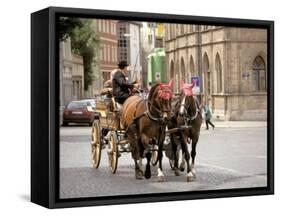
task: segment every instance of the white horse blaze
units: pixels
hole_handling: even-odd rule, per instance
[[[186,97],[184,95],[184,97],[181,104],[179,113],[182,115],[184,114],[184,109],[185,101]]]

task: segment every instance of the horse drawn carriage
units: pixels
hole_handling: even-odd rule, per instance
[[[118,104],[115,101],[109,91],[103,99],[97,100],[96,105],[96,112],[99,114],[93,123],[91,136],[92,162],[94,167],[98,168],[100,164],[102,149],[106,149],[108,157],[109,166],[112,173],[116,173],[119,158],[122,152],[131,152],[135,165],[135,175],[136,179],[141,179],[144,175],[146,179],[151,177],[150,165],[156,165],[158,162],[158,177],[161,182],[165,179],[162,170],[163,144],[167,134],[171,134],[171,153],[165,155],[175,162],[171,164],[175,170],[175,174],[178,175],[178,155],[177,146],[181,147],[187,166],[188,182],[192,174],[191,171],[195,172],[194,169],[195,147],[198,140],[198,126],[200,132],[201,121],[197,107],[193,100],[193,97],[189,97],[193,86],[189,85],[183,86],[183,92],[177,104],[175,113],[172,110],[172,81],[168,85],[164,84],[158,84],[152,87],[147,97],[137,96],[132,96],[127,99],[123,105],[121,112]],[[192,166],[189,165],[189,154],[187,148],[186,142],[189,136],[193,140],[191,153],[192,161]],[[144,170],[142,167],[142,158],[147,158],[147,163]],[[184,88],[188,89],[188,94],[184,94]],[[193,117],[190,115],[194,112]]]
[[[106,149],[108,157],[108,161],[110,169],[113,174],[116,173],[117,168],[118,164],[118,159],[121,155],[121,153],[127,152],[131,152],[130,145],[126,135],[126,130],[122,126],[120,122],[120,104],[117,103],[112,95],[112,88],[105,88],[101,93],[102,97],[98,98],[96,101],[96,110],[97,116],[94,121],[92,125],[91,136],[91,141],[92,161],[93,167],[98,168],[100,164],[102,149]],[[143,92],[139,91],[138,95],[143,98],[146,96]],[[156,159],[156,156],[152,157]]]
[[[94,121],[92,125],[91,139],[92,157],[92,162],[94,167],[98,168],[100,164],[102,149],[106,149],[107,151],[109,166],[112,173],[116,172],[117,168],[119,152],[118,145],[123,145],[127,147],[128,141],[124,138],[125,130],[121,129],[120,123],[119,118],[120,120],[118,106],[113,97],[104,97],[96,100],[96,110],[98,117]]]

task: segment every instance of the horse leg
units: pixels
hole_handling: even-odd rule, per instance
[[[151,155],[151,146],[149,137],[148,137],[144,134],[142,134],[141,137],[141,143],[142,143],[144,148],[143,155],[143,156],[147,158],[147,162],[145,172],[145,178],[147,179],[151,178],[151,171],[150,167]]]
[[[138,144],[138,140],[135,140],[135,135],[131,133],[128,133],[128,140],[130,141],[132,157],[134,159],[135,165],[135,178],[138,179],[142,179],[143,177],[143,172],[140,166],[141,164],[140,150]]]
[[[182,173],[185,169],[185,155],[183,151],[182,152],[182,158],[179,168]]]
[[[134,159],[135,165],[135,175],[136,179],[142,179],[143,177],[143,172],[139,165],[139,164],[141,160],[141,158],[139,161]]]
[[[181,147],[184,154],[187,166],[187,182],[188,182],[192,181],[194,176],[193,175],[191,171],[190,163],[189,162],[190,158],[190,154],[189,153],[187,144],[184,141],[184,136],[182,132],[181,135]]]
[[[191,158],[192,158],[191,171],[193,173],[194,177],[196,177],[195,164],[196,151],[196,147],[198,140],[198,136],[196,136],[192,139],[192,143]]]
[[[151,152],[150,151],[146,153],[147,162],[145,172],[145,178],[147,179],[151,178],[151,173],[150,164],[151,156]]]
[[[158,160],[159,164],[158,173],[158,181],[161,182],[165,181],[165,177],[163,171],[162,165],[163,151],[163,145],[164,139],[160,139],[162,140],[159,140],[158,145]]]
[[[174,171],[176,176],[180,176],[180,172],[178,166],[179,157],[178,150],[178,142],[177,137],[175,134],[171,136],[173,136],[172,146],[172,150],[174,157],[175,161],[174,162]]]

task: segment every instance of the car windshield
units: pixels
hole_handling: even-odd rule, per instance
[[[73,102],[69,103],[69,104],[67,108],[70,109],[82,109],[86,107],[84,106],[87,106],[86,102]]]
[[[88,107],[89,106],[90,106],[94,108],[96,105],[96,101],[94,100],[85,100],[85,101]]]
[[[89,102],[91,107],[95,107],[96,105],[95,101],[91,101]]]

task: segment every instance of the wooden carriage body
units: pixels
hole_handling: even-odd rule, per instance
[[[115,107],[115,103],[114,98],[104,98],[102,99],[98,99],[96,102],[96,113],[100,114],[99,115],[99,119],[101,128],[105,128],[111,130],[119,130],[120,128],[119,113],[117,109]]]

